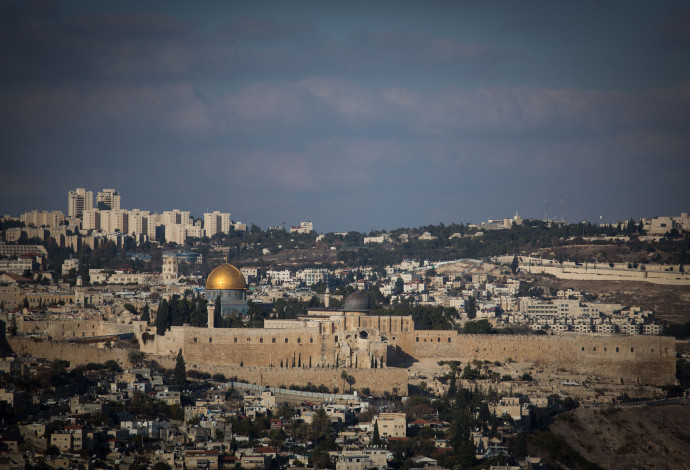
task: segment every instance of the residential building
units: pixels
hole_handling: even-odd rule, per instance
[[[97,193],[97,208],[103,210],[120,210],[120,194],[113,189],[104,189]]]
[[[210,213],[204,213],[204,228],[206,232],[206,236],[211,237],[216,234],[221,233],[229,233],[232,223],[230,218],[231,214],[229,213],[222,213],[219,211],[215,211]]]
[[[63,224],[65,219],[63,211],[44,211],[38,212],[36,209],[30,212],[24,213],[20,216],[20,220],[28,227],[32,226],[35,227],[54,227]]]
[[[378,424],[378,427],[380,436],[385,438],[392,437],[406,437],[406,417],[405,413],[388,413],[384,412],[374,417],[372,424],[372,428]]]
[[[84,211],[93,208],[93,191],[86,191],[85,188],[77,188],[68,192],[68,217],[81,217]]]

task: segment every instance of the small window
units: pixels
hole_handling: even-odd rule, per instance
[[[437,342],[439,342],[440,344],[441,340],[440,337],[438,337]]]
[[[419,342],[419,337],[416,337],[416,342]]]
[[[297,338],[297,343],[300,344],[301,342],[301,338]]]
[[[247,337],[247,341],[250,342],[251,340],[251,338],[249,337]]]
[[[616,347],[616,350],[614,351],[619,352],[619,347]]]
[[[310,343],[313,343],[313,338],[310,338]]]
[[[285,338],[285,343],[288,343],[288,338]]]
[[[212,337],[209,337],[208,339],[210,344],[212,341]]]
[[[276,338],[272,338],[272,343],[275,343],[276,342]]]
[[[235,337],[234,340],[235,343],[237,343],[237,337]]]
[[[631,347],[630,350],[630,352],[634,352],[634,347]]]
[[[449,336],[448,338],[448,342],[451,342],[451,338]]]
[[[584,349],[586,348],[582,347],[582,351],[586,350]]]
[[[263,343],[263,337],[260,338],[260,343]]]
[[[604,352],[608,351],[607,350],[607,347],[604,347]]]
[[[197,338],[195,336],[193,339],[194,344],[195,343],[197,342]]]
[[[593,351],[596,351],[596,347],[593,347]]]

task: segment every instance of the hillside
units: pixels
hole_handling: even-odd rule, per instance
[[[651,469],[688,468],[690,464],[690,430],[687,425],[690,420],[690,405],[647,406],[640,405],[618,408],[580,408],[559,417],[549,427],[550,431],[566,440],[568,444],[588,460],[608,469]],[[539,451],[538,446],[531,446],[530,452]]]

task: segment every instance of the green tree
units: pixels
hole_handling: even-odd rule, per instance
[[[160,336],[164,335],[165,333],[170,327],[172,323],[171,312],[168,303],[166,299],[162,299],[159,305],[154,323],[156,327],[156,333]]]
[[[176,363],[173,374],[173,383],[177,386],[181,388],[185,387],[186,381],[186,368],[184,359],[182,354],[182,350],[180,349],[176,358]]]
[[[377,446],[381,445],[381,440],[378,426],[378,422],[375,422],[374,430],[373,434],[372,443],[373,445]]]
[[[150,310],[148,304],[145,304],[145,305],[142,310],[142,312],[140,318],[141,321],[146,321],[147,323],[148,324],[150,320]]]
[[[513,259],[510,266],[511,268],[511,272],[514,274],[516,274],[519,267],[519,263],[518,259],[516,255],[514,255]]]
[[[218,295],[215,300],[214,305],[214,327],[217,328],[223,327],[224,323],[224,320],[222,316],[222,311],[220,295]]]
[[[402,293],[404,290],[404,282],[402,278],[398,277],[395,283],[394,290],[394,294],[398,295]]]
[[[130,351],[128,354],[128,360],[132,366],[133,367],[140,367],[143,365],[144,361],[146,358],[146,353],[145,353],[141,351]]]
[[[323,407],[319,407],[315,412],[312,418],[312,421],[309,426],[309,434],[312,440],[314,440],[317,444],[333,436],[334,431],[329,417]]]
[[[465,310],[469,319],[473,319],[476,318],[476,301],[474,297],[470,295],[466,300],[465,303]]]

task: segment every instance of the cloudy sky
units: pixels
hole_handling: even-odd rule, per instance
[[[559,217],[561,192],[565,220],[615,221],[634,217],[678,214],[690,210],[690,9],[686,2],[532,1],[261,2],[0,1],[0,213],[18,214],[34,208],[67,210],[67,190],[77,187],[119,189],[124,208],[190,210],[198,218],[207,209],[231,212],[234,219],[265,226],[313,221],[317,232],[382,229],[438,223],[473,222],[514,215],[543,218],[548,193],[549,215]]]

